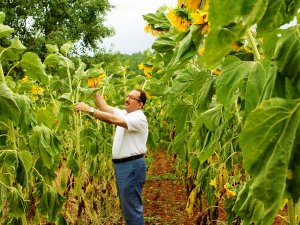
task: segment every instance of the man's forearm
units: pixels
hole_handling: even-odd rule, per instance
[[[94,101],[96,106],[102,111],[110,113],[113,113],[113,107],[109,106],[106,102],[102,95],[97,91],[95,94]]]
[[[124,118],[116,116],[110,113],[101,111],[99,110],[95,110],[93,114],[93,115],[95,118],[107,123],[112,124],[114,124],[122,127],[127,129],[127,124]]]

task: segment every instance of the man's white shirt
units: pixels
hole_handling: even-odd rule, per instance
[[[128,113],[126,110],[122,110],[115,108],[114,111],[114,115],[119,116],[124,118],[127,124],[128,129],[118,126],[116,128],[112,150],[112,159],[119,159],[128,157],[136,155],[145,154],[147,150],[146,144],[148,135],[148,123],[145,115],[142,110],[138,110],[133,112]]]

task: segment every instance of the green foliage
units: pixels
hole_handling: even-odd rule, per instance
[[[245,113],[246,115],[254,109],[258,105],[261,94],[263,90],[266,78],[265,70],[261,63],[257,62],[249,61],[241,61],[234,57],[229,56],[225,60],[222,66],[222,76],[217,80],[216,85],[216,94],[219,101],[227,108],[232,107],[236,102],[238,98],[245,99]]]
[[[299,127],[300,119],[299,100],[290,100],[277,98],[273,98],[263,103],[249,115],[245,123],[244,128],[239,137],[241,147],[243,151],[244,162],[244,166],[246,170],[252,178],[249,189],[245,189],[241,195],[248,191],[248,197],[256,199],[265,210],[261,211],[261,217],[256,216],[255,220],[261,224],[270,224],[273,218],[281,205],[281,201],[286,194],[292,195],[294,192],[290,193],[286,193],[286,182],[290,180],[299,180],[296,173],[292,172],[289,167],[291,161],[295,162],[295,158],[292,159],[291,156],[297,156],[292,152],[297,151],[294,145]],[[247,213],[252,210],[245,203],[243,208],[236,208],[236,212]],[[300,195],[291,196],[295,202],[298,202]],[[288,175],[289,171],[294,175]],[[240,201],[246,200],[241,197]],[[300,165],[295,165],[297,169]],[[238,205],[242,203],[237,202]]]
[[[227,1],[210,0],[208,11],[208,18],[209,31],[204,33],[202,24],[192,24],[186,32],[177,32],[172,28],[157,38],[152,47],[156,51],[152,57],[154,76],[160,78],[155,89],[160,89],[165,85],[166,90],[163,94],[164,100],[163,104],[167,105],[166,115],[176,128],[176,135],[170,146],[178,156],[182,171],[187,171],[187,185],[192,185],[191,194],[193,188],[201,187],[199,206],[203,210],[208,210],[201,203],[206,199],[210,207],[219,207],[217,202],[224,201],[226,209],[235,209],[228,215],[229,221],[234,221],[239,216],[244,224],[270,224],[279,210],[285,198],[290,198],[295,205],[299,199],[299,159],[299,96],[299,29],[297,25],[283,30],[281,26],[291,22],[299,13],[300,1],[261,1]],[[190,22],[195,10],[188,10]],[[205,11],[205,1],[200,4],[199,9]],[[181,10],[181,6],[177,6],[174,10]],[[296,218],[290,218],[293,225]],[[218,219],[210,216],[211,221]],[[156,12],[155,17],[161,16]],[[207,175],[209,180],[203,179]]]
[[[60,46],[68,41],[76,42],[77,41],[81,41],[81,47],[77,49],[77,53],[87,51],[92,51],[97,52],[97,46],[104,38],[109,36],[112,34],[112,30],[104,25],[104,21],[107,11],[111,10],[111,6],[107,0],[99,1],[84,1],[80,0],[74,1],[66,0],[55,2],[57,1],[47,1],[37,0],[25,2],[17,0],[11,1],[4,1],[0,3],[0,11],[3,11],[6,15],[5,23],[11,27],[3,25],[1,31],[10,34],[14,29],[16,34],[27,47],[30,51],[34,51],[41,55],[41,53],[45,54],[45,43],[57,44]]]
[[[143,15],[143,19],[154,29],[158,31],[167,31],[170,29],[171,25],[166,16],[165,13],[164,14],[166,8],[164,7],[160,7],[155,13],[151,13]]]
[[[138,65],[146,60],[147,56],[151,55],[150,54],[149,52],[145,51],[145,52],[141,53],[143,52],[134,53],[130,55],[126,54],[119,54],[118,53],[116,62],[119,61],[120,61],[121,65],[125,66],[129,75],[132,74],[139,74],[141,73],[138,68]]]
[[[0,117],[5,118],[12,120],[17,124],[18,124],[20,114],[20,110],[18,105],[17,104],[13,93],[6,84],[2,81],[0,81],[0,101],[1,105],[0,112]]]

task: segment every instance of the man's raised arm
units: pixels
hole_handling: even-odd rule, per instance
[[[113,114],[114,112],[114,107],[111,106],[107,104],[105,100],[101,94],[97,91],[95,94],[94,101],[96,106],[102,111]]]

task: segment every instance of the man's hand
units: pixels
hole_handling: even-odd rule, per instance
[[[90,112],[90,108],[91,108],[90,106],[83,102],[78,102],[80,103],[76,103],[74,107],[76,111],[89,112]]]

